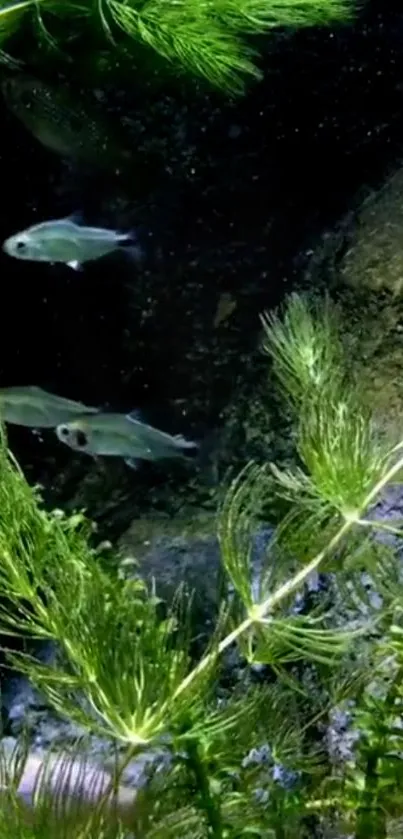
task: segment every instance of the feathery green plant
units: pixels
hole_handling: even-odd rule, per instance
[[[329,298],[311,301],[308,308],[306,299],[295,293],[290,295],[282,317],[277,313],[264,313],[261,317],[263,332],[262,348],[271,357],[274,372],[284,396],[299,413],[302,404],[311,398],[311,394],[325,388],[335,388],[345,375],[343,349],[339,332],[338,310]]]
[[[136,835],[136,839],[269,837],[276,839],[313,838],[313,821],[329,839],[332,824],[359,838],[384,839],[403,816],[400,794],[403,747],[399,716],[403,693],[403,578],[398,550],[385,543],[385,537],[402,538],[400,523],[376,521],[376,503],[403,468],[403,444],[388,444],[362,408],[344,362],[336,309],[327,301],[311,307],[308,297],[289,297],[282,316],[264,317],[265,345],[282,388],[294,407],[297,468],[285,470],[271,464],[249,464],[230,487],[217,523],[222,561],[229,585],[218,626],[202,659],[191,659],[189,607],[183,590],[164,618],[157,599],[141,579],[107,572],[88,543],[90,528],[84,517],[43,512],[37,492],[29,487],[2,438],[0,452],[0,631],[56,640],[61,653],[57,665],[44,665],[25,653],[7,651],[8,661],[26,673],[54,707],[88,731],[106,736],[119,746],[119,767],[113,785],[85,821],[69,825],[71,838]],[[160,749],[170,758],[162,772],[151,769],[148,782],[136,796],[129,824],[111,824],[109,807],[125,767],[139,752]],[[319,735],[334,708],[347,701],[355,740],[348,760],[335,765]],[[228,649],[236,647],[246,667],[246,681],[217,697],[221,663]],[[256,542],[264,513],[277,495],[284,501],[285,512],[256,564]],[[43,821],[21,830],[19,808],[6,809],[7,831],[0,818],[0,836],[48,837]],[[314,573],[322,573],[327,586],[310,602],[306,595]],[[270,675],[266,682],[253,684],[248,665],[264,666]],[[4,785],[13,797],[19,780],[11,777]],[[56,804],[48,795],[45,806],[53,813]]]
[[[5,48],[10,38],[26,22],[34,26],[37,32],[51,46],[61,45],[66,48],[82,34],[84,45],[86,34],[100,27],[114,48],[142,45],[153,50],[178,70],[185,70],[232,94],[244,91],[245,76],[260,78],[260,72],[255,63],[256,52],[244,37],[267,33],[274,27],[301,27],[343,22],[350,18],[354,9],[353,0],[100,0],[95,4],[85,0],[68,0],[63,4],[54,0],[19,0],[19,2],[2,3],[0,7],[0,46]],[[21,58],[26,58],[23,50]]]

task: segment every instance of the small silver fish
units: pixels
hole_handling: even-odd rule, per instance
[[[18,259],[54,263],[63,263],[76,270],[80,269],[83,263],[95,260],[125,246],[130,255],[138,259],[140,255],[140,249],[134,246],[134,233],[124,233],[104,228],[88,227],[78,224],[72,216],[64,219],[43,222],[11,236],[3,242],[3,250],[9,255]]]
[[[185,452],[198,449],[197,444],[189,441],[180,435],[173,436],[144,423],[137,419],[132,415],[113,413],[99,413],[93,416],[85,416],[67,423],[59,424],[56,430],[57,437],[62,442],[70,446],[74,450],[84,452],[93,456],[109,456],[122,457],[132,468],[136,468],[136,459],[152,461],[162,459],[180,457],[186,457]]]
[[[0,389],[0,419],[8,423],[34,428],[54,428],[61,423],[69,421],[78,415],[93,414],[97,413],[98,409],[93,407],[89,407],[81,403],[49,393],[37,386],[18,386]]]

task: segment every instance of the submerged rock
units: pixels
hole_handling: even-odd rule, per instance
[[[157,595],[170,603],[181,584],[185,584],[188,591],[193,593],[192,614],[197,635],[200,630],[205,635],[210,631],[217,616],[220,599],[220,554],[216,531],[216,516],[195,512],[187,518],[179,516],[172,519],[163,518],[135,519],[121,538],[118,544],[123,563],[127,567],[132,562],[136,564],[136,572],[154,584]]]
[[[356,197],[355,206],[330,233],[326,234],[309,260],[302,287],[318,294],[328,291],[340,306],[342,315],[343,340],[349,361],[351,375],[355,377],[364,403],[370,407],[380,431],[394,439],[400,439],[402,432],[403,400],[403,245],[403,168],[399,167],[378,186]]]

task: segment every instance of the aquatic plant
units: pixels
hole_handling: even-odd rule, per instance
[[[18,803],[13,766],[6,784],[9,805],[0,812],[0,836],[50,838],[50,814],[62,820],[57,836],[128,838],[133,832],[137,839],[266,837],[286,839],[347,834],[363,839],[398,839],[403,813],[401,798],[403,735],[400,717],[403,694],[403,580],[400,545],[403,534],[399,521],[382,521],[376,506],[386,489],[396,483],[403,467],[403,443],[391,444],[381,437],[350,378],[344,354],[338,312],[329,300],[313,303],[308,298],[292,295],[282,313],[263,317],[263,348],[272,358],[272,371],[293,408],[297,462],[294,468],[250,463],[230,486],[218,518],[218,535],[227,583],[218,624],[202,659],[194,661],[191,651],[191,602],[181,590],[168,612],[133,570],[129,574],[124,563],[108,568],[89,545],[90,525],[82,514],[71,517],[43,511],[37,491],[30,488],[3,439],[0,449],[0,629],[4,633],[56,640],[60,653],[57,664],[45,665],[25,652],[7,651],[7,659],[33,682],[57,710],[90,732],[109,737],[118,747],[115,781],[82,818],[72,822],[62,794],[41,797],[38,819],[30,824]],[[166,757],[158,772],[154,763],[125,823],[111,819],[112,805],[125,766],[141,752],[155,750]],[[278,520],[268,542],[263,566],[256,565],[252,542],[262,522],[273,521]],[[219,676],[229,650],[237,649],[244,676],[225,688]]]
[[[246,76],[260,78],[260,72],[255,62],[257,55],[248,38],[252,36],[266,33],[275,27],[301,27],[341,22],[348,20],[354,9],[354,0],[251,0],[145,0],[102,0],[94,4],[86,0],[68,0],[63,4],[50,0],[21,0],[17,2],[2,3],[0,7],[0,45],[6,50],[10,39],[24,24],[33,25],[39,36],[50,46],[69,48],[81,35],[84,43],[100,29],[116,50],[149,48],[176,68],[207,79],[213,85],[234,94],[243,92]],[[22,44],[19,57],[24,61],[28,58]]]

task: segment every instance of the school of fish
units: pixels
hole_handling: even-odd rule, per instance
[[[19,385],[0,388],[0,422],[26,427],[37,433],[37,429],[53,430],[58,440],[74,451],[94,457],[119,457],[135,470],[139,461],[157,461],[172,458],[186,458],[198,450],[198,445],[179,435],[171,435],[144,422],[139,415],[110,412],[50,392],[36,385]],[[90,116],[85,108],[75,112],[72,103],[65,100],[62,88],[59,93],[28,77],[21,75],[2,83],[3,95],[10,109],[41,143],[54,152],[82,161],[95,155],[108,166],[115,150],[106,140],[102,124]],[[6,748],[3,736],[0,760],[0,796],[2,810],[21,808],[24,826],[37,825],[35,812],[37,793],[43,779],[47,780],[47,790],[54,798],[54,804],[64,807],[70,802],[76,805],[79,791],[80,808],[74,807],[74,817],[91,806],[113,786],[113,777],[98,767],[67,754],[46,756],[30,751],[18,771],[18,806],[8,794],[11,776],[15,775],[17,758],[12,749]],[[2,248],[7,256],[24,261],[66,265],[75,270],[81,270],[84,265],[117,252],[123,252],[136,261],[142,259],[135,233],[85,225],[77,215],[65,218],[41,221],[11,235],[3,242]],[[136,791],[121,783],[105,804],[109,823],[132,827]]]
[[[110,412],[53,394],[35,385],[0,388],[0,421],[27,427],[35,431],[39,429],[53,429],[59,441],[74,451],[95,457],[120,457],[133,469],[140,460],[153,461],[171,458],[186,458],[198,450],[198,445],[179,435],[171,435],[142,421],[139,415]],[[51,87],[23,73],[3,80],[1,87],[4,99],[11,112],[43,146],[67,159],[101,168],[120,170],[132,159],[133,153],[110,128],[100,111],[83,101],[79,102],[62,87]],[[78,212],[65,218],[44,220],[12,234],[2,244],[3,251],[10,257],[21,260],[64,265],[77,271],[88,263],[119,252],[140,263],[142,254],[134,232],[85,225]]]
[[[28,427],[34,429],[54,429],[58,439],[75,451],[90,455],[96,458],[100,456],[121,458],[132,468],[136,469],[139,461],[154,461],[175,458],[186,458],[189,454],[197,452],[199,445],[179,435],[170,435],[144,422],[135,414],[105,412],[98,408],[55,395],[35,386],[0,388],[0,420],[9,423]]]

